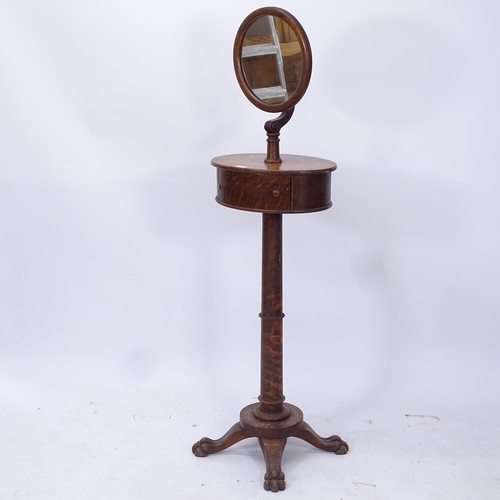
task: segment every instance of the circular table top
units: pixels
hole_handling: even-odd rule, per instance
[[[312,171],[321,172],[330,172],[335,170],[338,166],[332,161],[313,157],[298,155],[289,155],[285,154],[281,155],[282,164],[265,164],[266,154],[254,153],[247,154],[235,154],[220,156],[213,158],[211,162],[213,166],[224,169],[241,171],[242,169],[251,172],[267,172],[288,174],[292,173],[312,173]]]

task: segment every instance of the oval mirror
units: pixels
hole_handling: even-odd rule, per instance
[[[298,21],[287,11],[274,7],[264,7],[253,12],[243,21],[236,35],[233,54],[234,65],[238,83],[249,100],[260,109],[270,112],[281,112],[293,107],[303,96],[309,84],[312,68],[312,55],[307,35]]]

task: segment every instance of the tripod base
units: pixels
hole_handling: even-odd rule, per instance
[[[277,421],[268,421],[257,418],[253,413],[259,406],[259,402],[243,408],[240,414],[240,422],[235,424],[227,433],[218,440],[214,440],[204,437],[193,446],[192,450],[196,457],[203,457],[226,449],[242,440],[252,437],[258,438],[265,459],[266,471],[264,478],[264,490],[274,492],[283,491],[286,487],[284,474],[281,468],[281,462],[283,453],[288,437],[295,437],[301,439],[322,450],[341,455],[346,454],[349,446],[338,436],[334,435],[327,438],[320,437],[303,419],[303,413],[298,407],[285,403],[284,405],[289,411],[289,416],[285,419]]]

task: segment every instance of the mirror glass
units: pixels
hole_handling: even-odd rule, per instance
[[[263,103],[271,105],[279,105],[284,103],[292,97],[300,83],[303,69],[303,60],[301,46],[294,30],[286,21],[279,17],[271,15],[264,15],[254,20],[244,34],[240,53],[242,70],[247,85],[255,97]]]

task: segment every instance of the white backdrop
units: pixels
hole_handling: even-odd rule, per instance
[[[217,2],[0,0],[0,399],[2,498],[159,498],[219,498],[221,494],[242,498],[267,498],[260,485],[263,466],[255,442],[203,460],[192,458],[189,446],[203,435],[219,438],[237,419],[239,410],[259,394],[260,216],[219,207],[215,202],[215,173],[209,159],[222,154],[265,151],[265,114],[252,106],[241,93],[232,70],[232,45],[239,23],[262,2]],[[284,217],[285,394],[323,434],[336,431],[351,442],[351,453],[338,459],[289,444],[288,494],[303,499],[306,490],[320,498],[499,498],[500,480],[497,465],[500,370],[500,180],[499,167],[500,9],[497,1],[285,1],[279,4],[301,20],[313,48],[313,74],[309,90],[282,134],[281,152],[323,157],[338,162],[332,185],[334,207],[326,212]],[[403,432],[416,431],[406,443]]]

